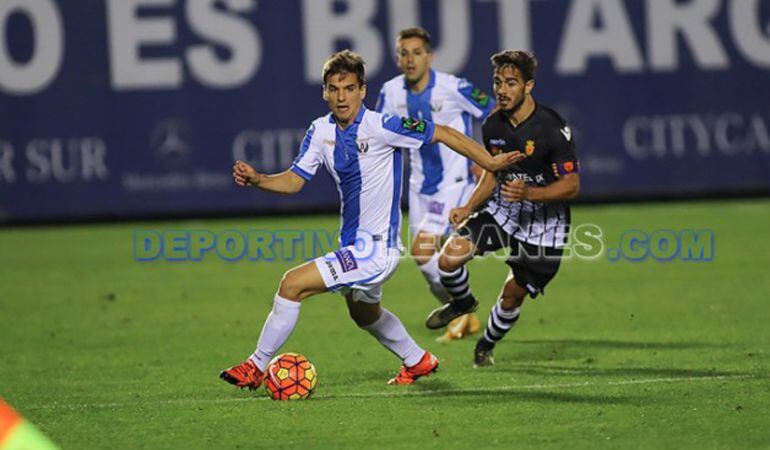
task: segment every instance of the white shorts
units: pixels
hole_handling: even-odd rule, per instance
[[[378,243],[372,248],[362,250],[354,245],[344,247],[338,250],[317,258],[314,261],[328,289],[333,292],[341,292],[343,296],[351,293],[354,301],[361,301],[367,303],[378,303],[382,296],[382,284],[394,274],[399,264],[402,254],[398,248],[387,248],[384,243]]]
[[[458,183],[447,187],[431,195],[421,194],[416,190],[410,188],[409,197],[409,218],[410,240],[413,240],[419,231],[437,235],[445,235],[452,229],[449,220],[449,213],[451,209],[465,204],[473,191],[474,185],[467,183]]]

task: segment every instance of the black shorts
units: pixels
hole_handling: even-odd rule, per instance
[[[511,268],[516,283],[527,290],[532,298],[544,292],[545,286],[551,281],[558,271],[564,250],[558,248],[538,246],[523,242],[515,238],[502,229],[488,212],[482,211],[471,216],[456,233],[462,236],[468,238],[475,246],[480,254],[498,250],[504,247],[510,247],[510,253],[506,260],[506,264]]]

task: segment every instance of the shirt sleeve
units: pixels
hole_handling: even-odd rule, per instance
[[[459,79],[457,87],[457,98],[463,110],[469,113],[478,119],[483,119],[495,108],[495,101],[480,89],[473,86],[470,82],[465,79]]]
[[[382,134],[385,142],[389,145],[394,147],[409,148],[420,148],[421,146],[432,142],[435,130],[435,126],[433,122],[404,117],[384,115],[382,118]]]
[[[315,124],[311,124],[304,137],[301,144],[299,153],[292,165],[290,170],[298,175],[307,181],[312,179],[322,162],[322,148],[318,137],[315,133]]]
[[[573,140],[572,131],[567,124],[563,124],[562,127],[557,129],[553,132],[552,137],[550,160],[554,175],[558,178],[570,173],[579,173],[579,163],[576,152],[576,147]]]

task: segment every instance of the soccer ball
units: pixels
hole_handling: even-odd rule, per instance
[[[267,393],[274,400],[299,400],[308,398],[316,387],[317,381],[317,373],[315,367],[305,356],[295,353],[284,353],[274,358],[268,365],[265,372],[264,382]]]

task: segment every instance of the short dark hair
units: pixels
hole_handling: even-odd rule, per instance
[[[333,54],[326,61],[323,66],[322,76],[324,85],[328,77],[332,75],[351,73],[357,75],[359,87],[365,85],[365,63],[362,57],[356,53],[346,49]]]
[[[421,27],[412,27],[403,29],[398,33],[397,38],[397,42],[405,39],[414,38],[418,38],[423,41],[427,51],[432,51],[431,36],[428,31]]]
[[[518,69],[522,77],[525,82],[533,80],[538,66],[538,62],[533,52],[506,50],[493,55],[490,59],[495,71],[503,68],[507,66]]]

